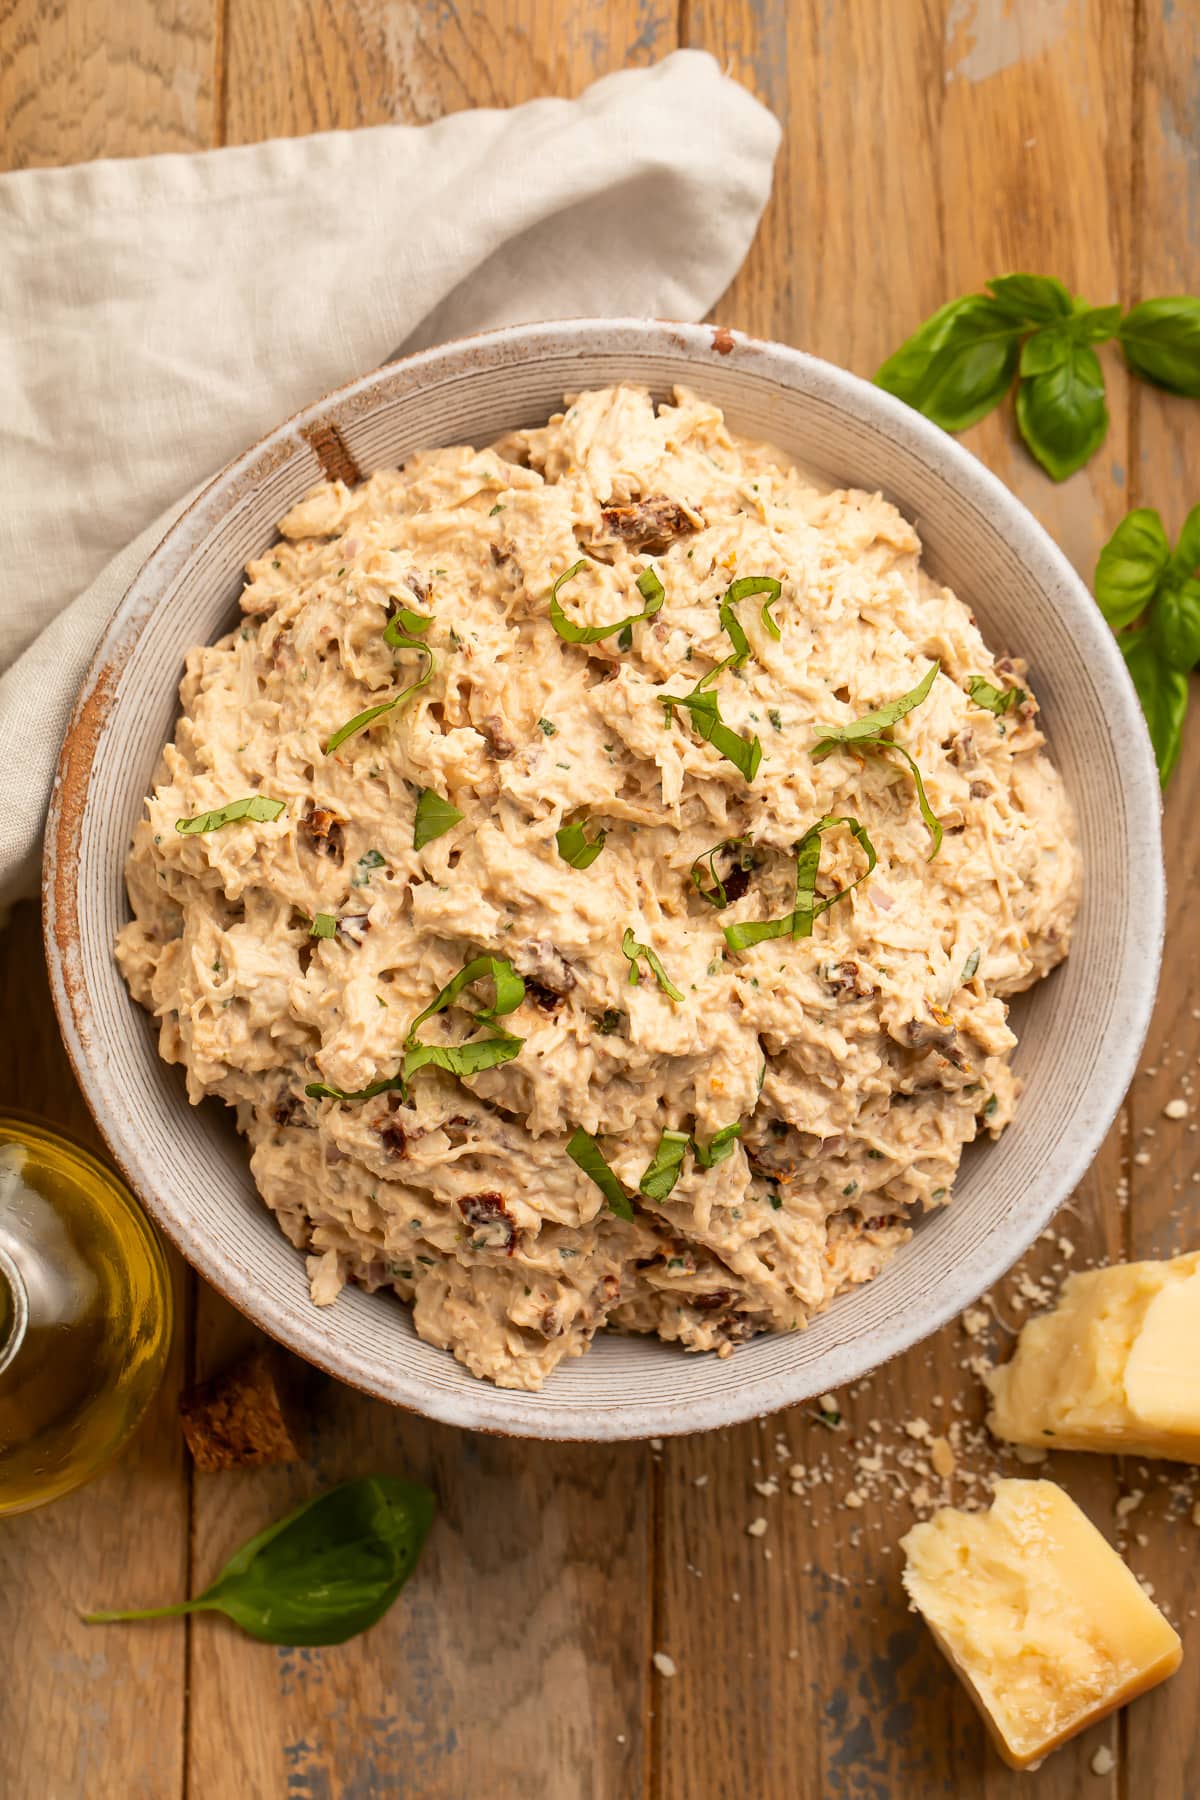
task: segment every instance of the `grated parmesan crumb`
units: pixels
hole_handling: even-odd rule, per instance
[[[667,1678],[673,1678],[677,1673],[677,1665],[670,1655],[662,1651],[655,1651],[652,1658],[654,1668],[663,1676]]]

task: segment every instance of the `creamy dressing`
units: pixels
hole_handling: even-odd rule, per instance
[[[717,409],[684,391],[657,409],[639,387],[580,394],[547,424],[489,448],[428,451],[355,487],[319,485],[281,521],[281,542],[249,566],[238,629],[189,655],[175,740],[166,747],[127,865],[133,916],[116,950],[133,995],[159,1019],[162,1056],[185,1067],[192,1102],[214,1093],[236,1108],[261,1194],[308,1263],[313,1301],[329,1305],[349,1280],[408,1300],[418,1334],[499,1385],[532,1388],[604,1327],[645,1332],[720,1355],[756,1332],[799,1328],[843,1287],[873,1277],[921,1211],[948,1201],[963,1145],[1008,1123],[1016,1099],[1006,1002],[1066,954],[1079,880],[1073,816],[1027,698],[999,718],[968,698],[969,677],[1028,690],[1022,663],[994,658],[962,601],[924,575],[916,532],[881,495],[816,489],[777,451],[733,438]],[[483,953],[507,959],[528,983],[525,1002],[501,1023],[525,1041],[517,1058],[463,1079],[429,1066],[398,1090],[356,1103],[305,1095],[315,1081],[354,1093],[399,1071],[411,1022],[466,961]],[[874,873],[816,919],[812,934],[727,951],[722,927],[791,911],[798,840],[827,814],[861,821],[879,857]],[[778,578],[777,642],[763,625],[760,596],[736,606],[752,654],[711,681],[723,721],[763,750],[751,782],[660,695],[685,695],[732,650],[717,607],[732,581],[749,574]],[[939,662],[929,696],[893,729],[916,762],[945,835],[935,858],[907,764],[887,750],[810,756],[822,735],[911,690]],[[665,1128],[708,1141],[733,1121],[743,1128],[730,1156],[705,1170],[690,1153],[669,1199],[654,1203],[636,1191]],[[432,680],[327,757],[322,748],[347,719],[415,682],[424,659],[382,636],[398,605],[431,617]],[[637,576],[652,568],[666,593],[658,615],[590,645],[566,643],[549,620],[550,585],[581,557],[588,563],[558,594],[569,621],[595,626],[642,610]],[[175,821],[259,791],[287,804],[281,818],[180,836]],[[636,1206],[627,1224],[565,1151],[577,1127],[593,1134]],[[850,886],[866,866],[853,834],[837,825],[822,834],[818,894]],[[695,860],[725,838],[748,838],[744,869],[718,858],[730,905],[709,906],[689,875]],[[463,1042],[492,992],[480,985],[421,1029],[427,1043]],[[423,787],[454,803],[463,821],[414,851],[414,805]],[[586,871],[559,855],[557,829],[583,817],[607,842]],[[636,986],[620,944],[626,928],[655,951],[682,1000],[671,1000],[643,960]],[[332,937],[310,935],[318,912],[339,921]]]

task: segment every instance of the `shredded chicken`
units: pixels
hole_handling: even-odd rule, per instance
[[[963,602],[924,575],[915,530],[877,493],[818,490],[774,450],[733,438],[717,409],[683,390],[657,409],[643,389],[625,386],[578,395],[550,422],[481,452],[464,446],[424,453],[355,487],[319,485],[282,520],[280,542],[249,566],[239,629],[189,655],[175,737],[164,753],[127,865],[132,914],[116,950],[133,995],[159,1019],[162,1056],[185,1067],[192,1102],[214,1094],[236,1108],[262,1197],[308,1262],[313,1301],[329,1305],[349,1280],[409,1301],[417,1333],[497,1384],[531,1389],[607,1326],[724,1354],[755,1333],[799,1328],[840,1290],[873,1277],[923,1210],[948,1201],[963,1145],[1008,1123],[1016,1100],[1006,1002],[1066,955],[1079,884],[1074,822],[1019,661],[994,659]],[[858,823],[879,858],[873,873],[849,824],[824,826],[814,898],[844,897],[778,936],[731,950],[724,927],[794,914],[798,842],[827,819]],[[495,957],[524,980],[521,1005],[480,1023],[498,995],[482,980],[413,1031],[413,1020],[469,960]],[[515,1054],[471,1074],[427,1064],[399,1086],[407,1046],[473,1043],[501,1032],[522,1040]],[[936,662],[929,694],[873,744],[811,756],[820,739],[913,690]],[[704,712],[662,705],[707,677],[722,723],[762,754],[752,778],[708,736]],[[566,1149],[576,1131],[590,1133],[633,1205],[628,1222]],[[285,803],[281,815],[181,834],[175,824],[255,793]],[[688,1135],[677,1182],[663,1198],[638,1193],[664,1130]],[[741,657],[718,603],[745,576],[777,578],[769,631],[760,593],[734,607],[749,647]],[[557,600],[569,622],[591,627],[649,612],[623,633],[573,644],[551,623],[550,586],[583,559]],[[415,850],[413,816],[421,789],[452,803],[462,820]],[[425,667],[414,636],[432,652],[432,677],[327,755],[323,746],[354,715],[399,696]],[[556,832],[578,822],[604,847],[586,869],[560,855]],[[1000,715],[968,697],[971,676],[1026,694]],[[914,759],[945,837],[936,856],[910,768],[892,742]],[[741,1133],[709,1168],[702,1150],[734,1123]],[[623,936],[652,949],[675,1000],[646,957],[622,953]],[[389,633],[402,608],[433,622]]]

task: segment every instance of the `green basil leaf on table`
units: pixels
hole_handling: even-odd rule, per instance
[[[636,940],[631,928],[625,928],[620,951],[630,963],[628,985],[637,985],[640,979],[639,960],[645,959],[660,989],[677,1003],[684,1001],[684,995],[668,978],[661,960],[651,947]]]
[[[254,795],[237,800],[195,816],[176,819],[175,830],[182,835],[192,835],[206,833],[238,821],[274,822],[286,811],[285,802],[260,795]]]
[[[1070,323],[1070,330],[1077,342],[1106,342],[1117,334],[1122,315],[1122,309],[1119,302],[1093,308],[1078,302]]]
[[[943,306],[876,371],[874,382],[950,431],[962,431],[989,413],[1007,393],[1017,369],[1022,322],[1003,301],[973,294]]]
[[[557,577],[550,588],[550,618],[555,631],[564,641],[574,644],[586,644],[599,642],[615,633],[623,633],[638,622],[652,618],[661,610],[665,597],[665,591],[655,571],[648,567],[637,576],[636,585],[646,604],[641,610],[610,623],[597,626],[581,626],[569,620],[558,597],[562,588],[590,565],[587,559],[580,559]]]
[[[679,1178],[684,1157],[691,1141],[688,1134],[672,1130],[663,1130],[652,1160],[639,1180],[639,1191],[647,1198],[661,1202],[668,1198]]]
[[[1067,328],[1060,323],[1039,329],[1022,344],[1019,366],[1019,376],[1028,377],[1048,373],[1065,363],[1071,354],[1073,340]]]
[[[1103,373],[1097,355],[1089,346],[1072,343],[1064,360],[1042,373],[1022,377],[1017,393],[1016,414],[1019,431],[1036,459],[1054,480],[1063,481],[1083,466],[1104,439],[1109,425]]]
[[[1159,769],[1161,787],[1165,788],[1178,760],[1188,699],[1188,679],[1186,674],[1169,666],[1160,655],[1150,629],[1140,628],[1119,634],[1117,640],[1142,705]]]
[[[587,837],[588,820],[584,819],[560,827],[555,833],[558,855],[576,870],[585,870],[593,864],[602,852],[608,834],[605,829],[599,829],[592,840]]]
[[[634,1216],[631,1201],[600,1150],[596,1139],[584,1130],[576,1129],[566,1146],[567,1154],[603,1193],[612,1212],[626,1221],[632,1221]]]
[[[413,848],[418,850],[443,835],[461,821],[464,815],[450,802],[429,788],[422,788],[418,795],[414,817]]]
[[[84,1613],[85,1623],[153,1619],[203,1611],[220,1611],[260,1642],[289,1646],[337,1645],[368,1629],[389,1609],[413,1571],[434,1518],[436,1501],[428,1487],[391,1477],[377,1476],[348,1481],[312,1499],[250,1540],[232,1558],[210,1586],[193,1599],[158,1608]]]
[[[1132,511],[1121,521],[1100,553],[1095,574],[1095,597],[1106,620],[1116,632],[1132,623],[1150,603],[1170,559],[1170,547],[1159,514],[1152,509],[1139,508]]]
[[[1131,308],[1120,324],[1118,336],[1128,366],[1139,377],[1180,395],[1200,397],[1200,298],[1189,294],[1147,300]]]
[[[1162,585],[1152,609],[1148,628],[1158,653],[1171,668],[1185,675],[1200,662],[1200,580],[1190,577],[1182,580],[1169,579]]]
[[[1171,560],[1173,570],[1182,578],[1200,577],[1200,504],[1190,510],[1184,522]]]
[[[990,280],[987,285],[996,299],[1021,321],[1031,323],[1048,322],[1071,316],[1074,304],[1070,291],[1056,278],[1026,273],[1014,273]]]

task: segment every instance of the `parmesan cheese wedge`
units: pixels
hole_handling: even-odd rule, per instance
[[[1041,1448],[1130,1453],[1200,1464],[1200,1251],[1166,1261],[1130,1263],[1073,1275],[1065,1281],[1057,1307],[1024,1325],[1011,1361],[984,1377],[993,1397],[988,1425],[997,1438]]]
[[[1002,1758],[1013,1768],[1033,1768],[1058,1745],[1175,1672],[1182,1655],[1179,1637],[1110,1545],[1065,1492],[1049,1481],[1005,1480],[998,1483],[991,1512],[969,1514],[948,1507],[912,1529],[901,1542],[907,1558],[903,1579],[906,1590],[978,1708]]]

